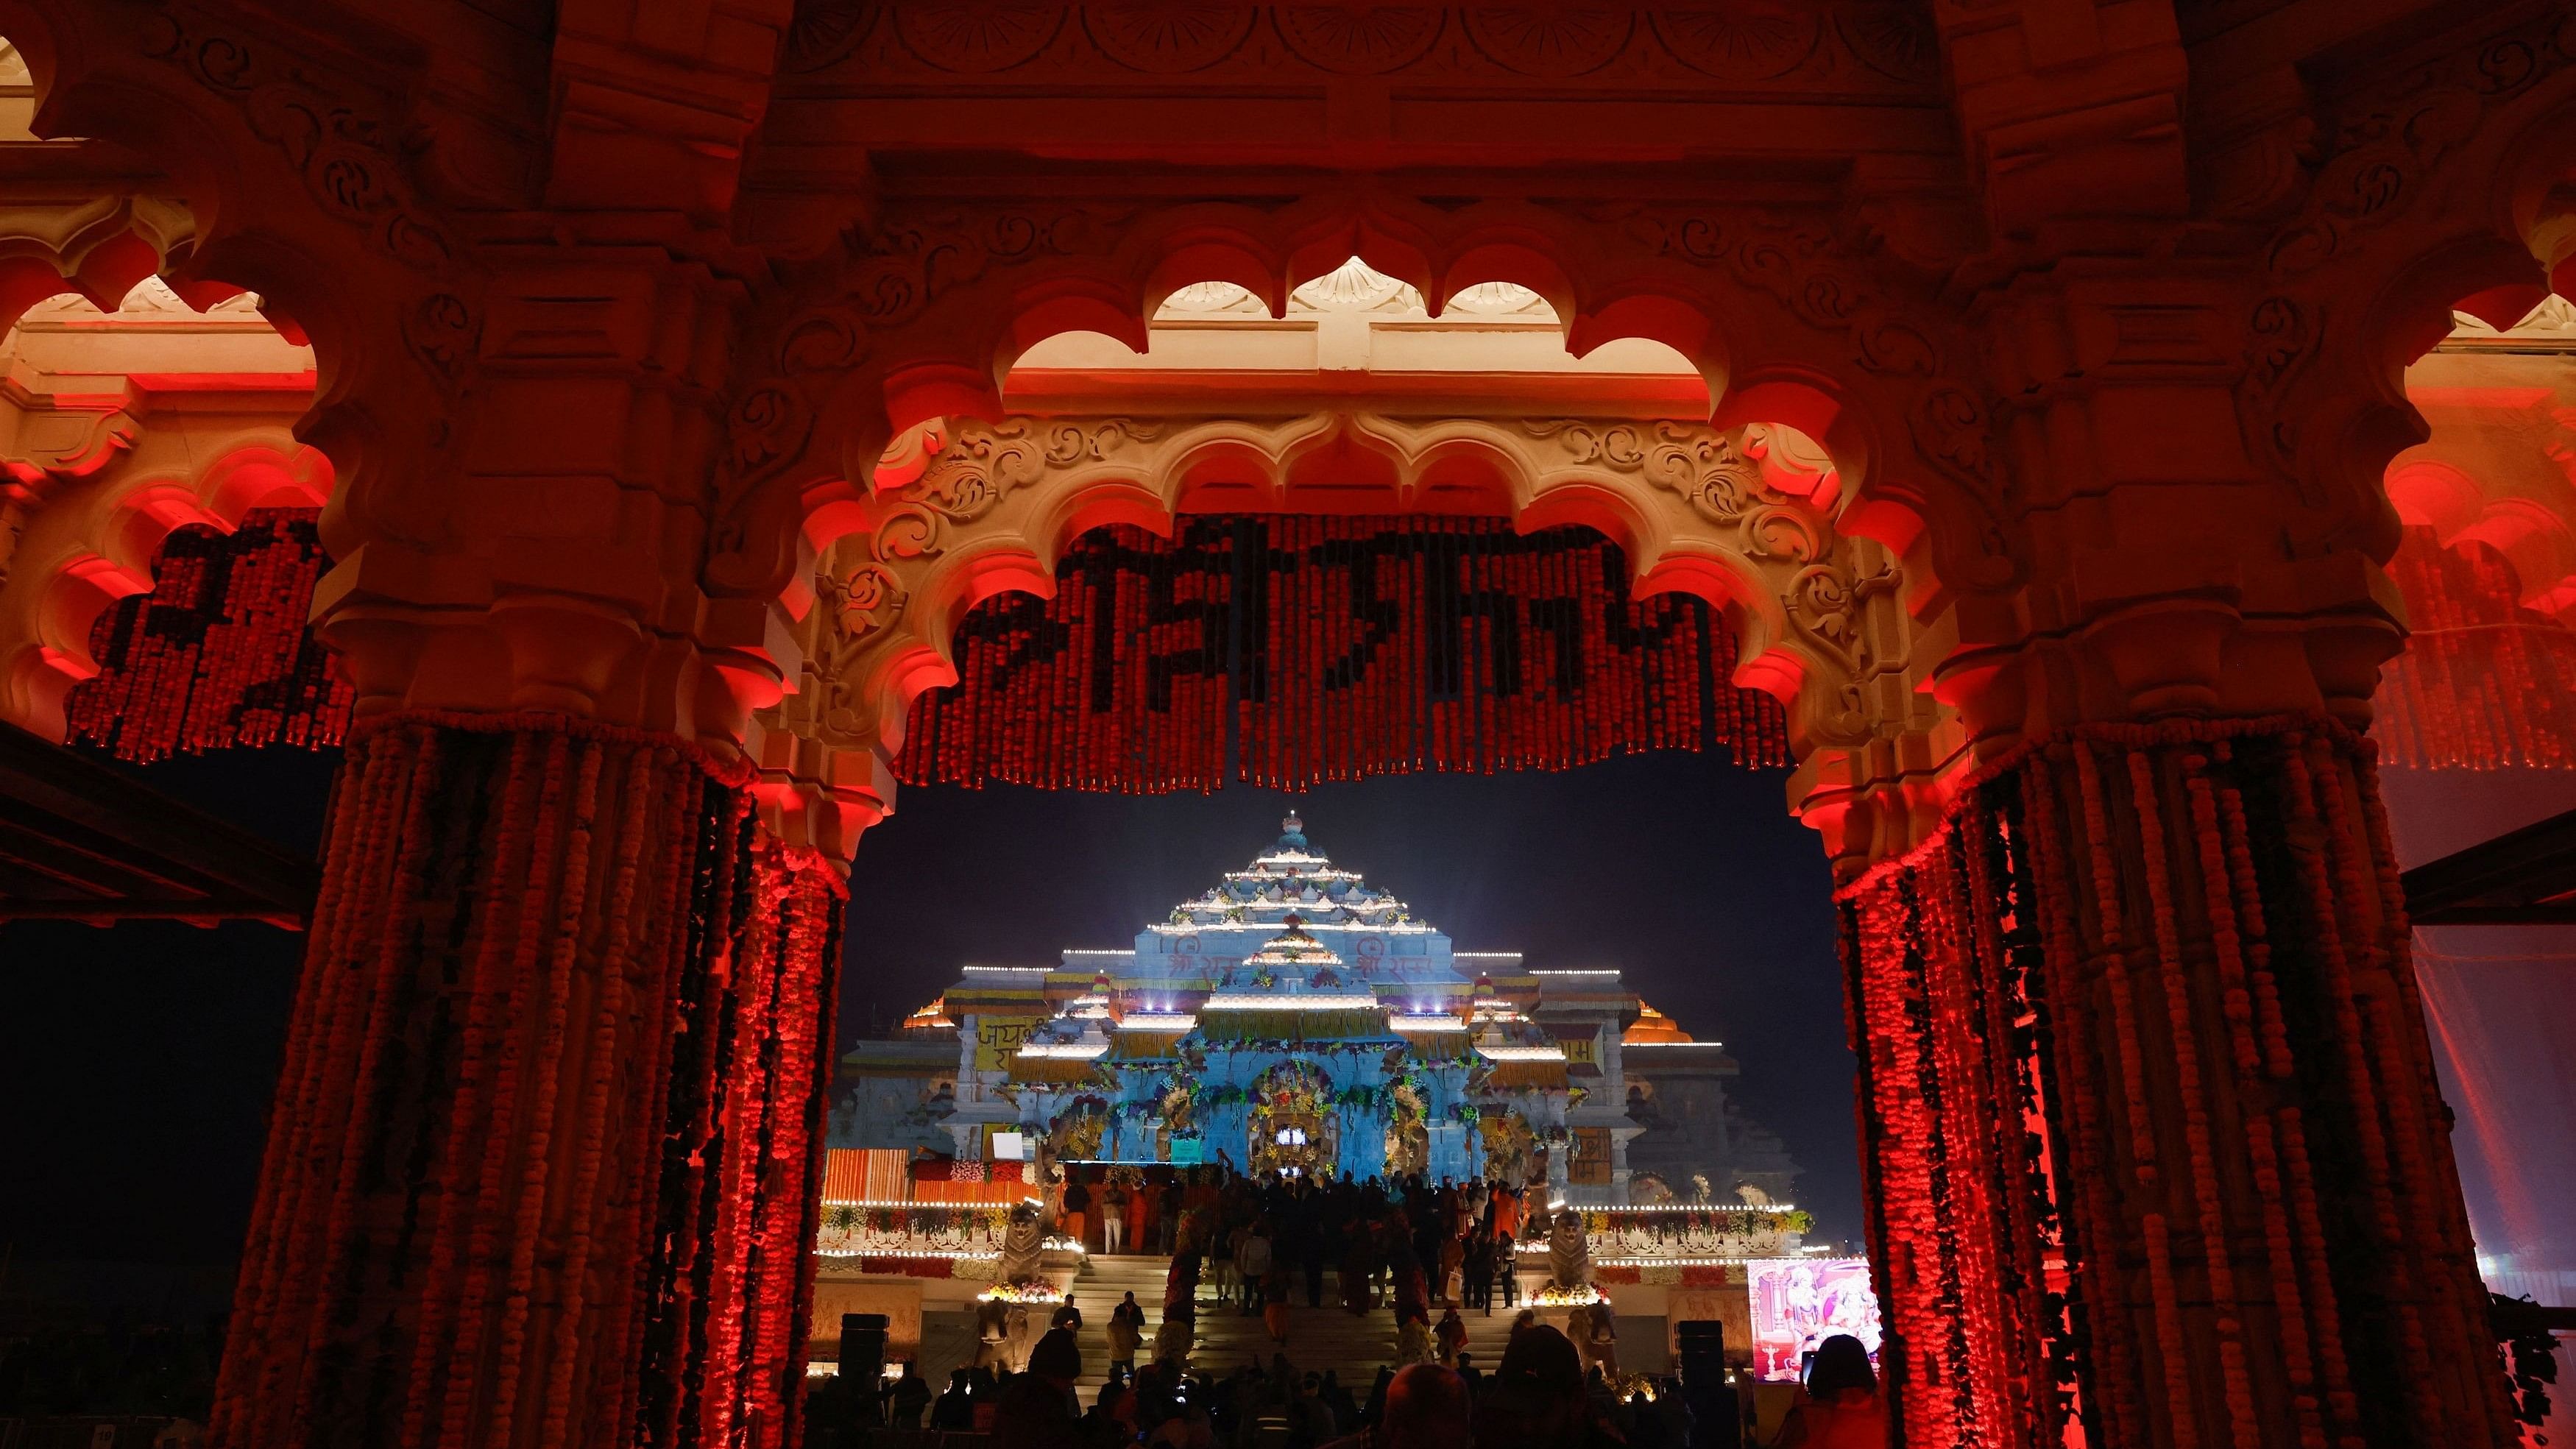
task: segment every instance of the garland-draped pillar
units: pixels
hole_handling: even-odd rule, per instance
[[[674,737],[547,716],[396,715],[361,722],[344,766],[211,1428],[223,1446],[794,1445],[810,1304],[810,1275],[843,890],[821,858],[765,837],[742,777]]]
[[[2409,939],[2367,742],[2324,716],[2069,726],[2040,737],[1982,771],[1931,839],[1840,893],[1875,1268],[1889,1339],[1884,1357],[1910,1444],[2056,1444],[2079,1413],[2093,1446],[2513,1443],[2408,954]]]

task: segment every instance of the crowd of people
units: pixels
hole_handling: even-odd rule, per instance
[[[1131,1292],[1110,1309],[1108,1381],[1082,1404],[1075,1385],[1084,1377],[1078,1307],[1061,1303],[1016,1374],[1002,1354],[954,1371],[938,1394],[907,1365],[879,1394],[883,1422],[895,1428],[986,1432],[994,1449],[1102,1449],[1140,1444],[1182,1449],[1261,1444],[1300,1449],[1591,1449],[1612,1445],[1680,1449],[1684,1422],[1678,1385],[1670,1379],[1619,1380],[1587,1362],[1568,1335],[1520,1310],[1500,1362],[1489,1371],[1474,1362],[1459,1311],[1491,1313],[1498,1295],[1506,1312],[1518,1305],[1517,1246],[1536,1232],[1523,1189],[1499,1182],[1341,1181],[1272,1173],[1250,1178],[1226,1166],[1149,1170],[1070,1165],[1053,1204],[1058,1230],[1101,1252],[1167,1253],[1173,1260],[1162,1315],[1166,1331],[1149,1340],[1147,1314]],[[1885,1444],[1885,1418],[1868,1358],[1856,1339],[1835,1338],[1818,1354],[1815,1378],[1776,1443],[1842,1449]],[[1356,1394],[1332,1372],[1300,1372],[1285,1353],[1291,1299],[1324,1307],[1329,1274],[1332,1302],[1353,1315],[1391,1307],[1395,1321],[1394,1365],[1382,1365],[1366,1394]],[[1267,1365],[1246,1361],[1227,1374],[1189,1365],[1190,1325],[1208,1309],[1262,1317],[1275,1346]]]
[[[1507,1309],[1517,1304],[1516,1253],[1529,1222],[1525,1188],[1480,1179],[1432,1183],[1417,1173],[1389,1185],[1274,1173],[1249,1178],[1226,1165],[1176,1169],[1104,1168],[1068,1166],[1057,1211],[1059,1230],[1098,1251],[1197,1255],[1200,1278],[1214,1289],[1218,1307],[1271,1317],[1284,1340],[1285,1307],[1301,1295],[1309,1307],[1323,1307],[1329,1284],[1332,1300],[1354,1314],[1392,1305],[1402,1321],[1410,1311],[1428,1329],[1427,1308],[1448,1305],[1489,1312],[1498,1293]]]
[[[1083,1405],[1076,1390],[1084,1365],[1073,1329],[1053,1328],[1040,1340],[1025,1371],[957,1369],[936,1401],[910,1367],[887,1391],[894,1428],[983,1432],[994,1449],[1229,1449],[1257,1444],[1312,1449],[1681,1449],[1689,1425],[1677,1381],[1659,1378],[1632,1386],[1624,1397],[1598,1370],[1583,1370],[1572,1342],[1553,1328],[1523,1316],[1493,1372],[1480,1371],[1472,1362],[1381,1367],[1365,1396],[1356,1396],[1330,1371],[1301,1373],[1283,1353],[1220,1376],[1155,1362],[1132,1374],[1116,1373]],[[1857,1339],[1839,1335],[1823,1344],[1800,1401],[1772,1442],[1781,1449],[1882,1449],[1887,1442],[1887,1414],[1867,1355]]]
[[[1084,1374],[1080,1348],[1071,1328],[1052,1328],[1040,1339],[1023,1373],[985,1368],[955,1370],[945,1391],[932,1402],[909,1371],[889,1389],[895,1427],[984,1431],[995,1449],[1107,1449],[1140,1444],[1168,1449],[1274,1444],[1296,1449],[1568,1449],[1625,1444],[1640,1449],[1678,1449],[1682,1439],[1679,1403],[1667,1382],[1660,1394],[1642,1385],[1625,1398],[1597,1372],[1583,1371],[1571,1342],[1551,1327],[1533,1321],[1517,1326],[1498,1366],[1490,1373],[1465,1360],[1455,1368],[1436,1363],[1381,1368],[1364,1394],[1356,1394],[1332,1372],[1300,1371],[1283,1352],[1219,1375],[1151,1361],[1132,1374],[1117,1372],[1082,1405],[1075,1386]]]

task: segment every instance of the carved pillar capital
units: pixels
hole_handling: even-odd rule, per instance
[[[654,247],[492,248],[460,369],[470,379],[443,419],[453,438],[434,471],[404,469],[389,479],[370,479],[365,460],[324,526],[338,565],[317,592],[316,623],[347,659],[362,715],[393,709],[544,710],[670,731],[727,749],[741,740],[750,712],[775,701],[795,669],[795,644],[766,602],[710,597],[698,584],[706,542],[702,497],[714,465],[717,409],[738,290],[729,281]]]

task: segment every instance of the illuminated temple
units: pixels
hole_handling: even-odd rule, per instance
[[[1785,1201],[1796,1169],[1774,1137],[1729,1109],[1721,1082],[1737,1070],[1721,1044],[1697,1042],[1630,992],[1614,969],[1529,969],[1518,952],[1465,952],[1386,889],[1334,864],[1290,815],[1273,845],[1119,949],[1065,951],[1058,966],[974,966],[892,1040],[863,1042],[844,1058],[836,1147],[929,1147],[969,1161],[1047,1152],[1059,1160],[1228,1164],[1239,1170],[1546,1181],[1553,1196],[1586,1204],[1648,1200]]]

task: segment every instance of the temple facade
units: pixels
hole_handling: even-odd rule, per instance
[[[1201,1163],[1357,1178],[1421,1173],[1433,1179],[1493,1176],[1545,1185],[1551,1197],[1583,1205],[1650,1200],[1787,1203],[1796,1168],[1774,1137],[1730,1108],[1717,1081],[1737,1071],[1720,1043],[1698,1043],[1631,992],[1615,969],[1531,969],[1519,952],[1465,951],[1387,890],[1332,862],[1291,815],[1272,846],[1118,950],[1067,949],[1056,966],[974,966],[890,1038],[860,1042],[843,1059],[831,1141],[847,1148],[928,1148],[938,1132],[958,1160],[1043,1156],[1066,1161]],[[1631,1144],[1650,1150],[1657,1169],[1639,1183]]]

